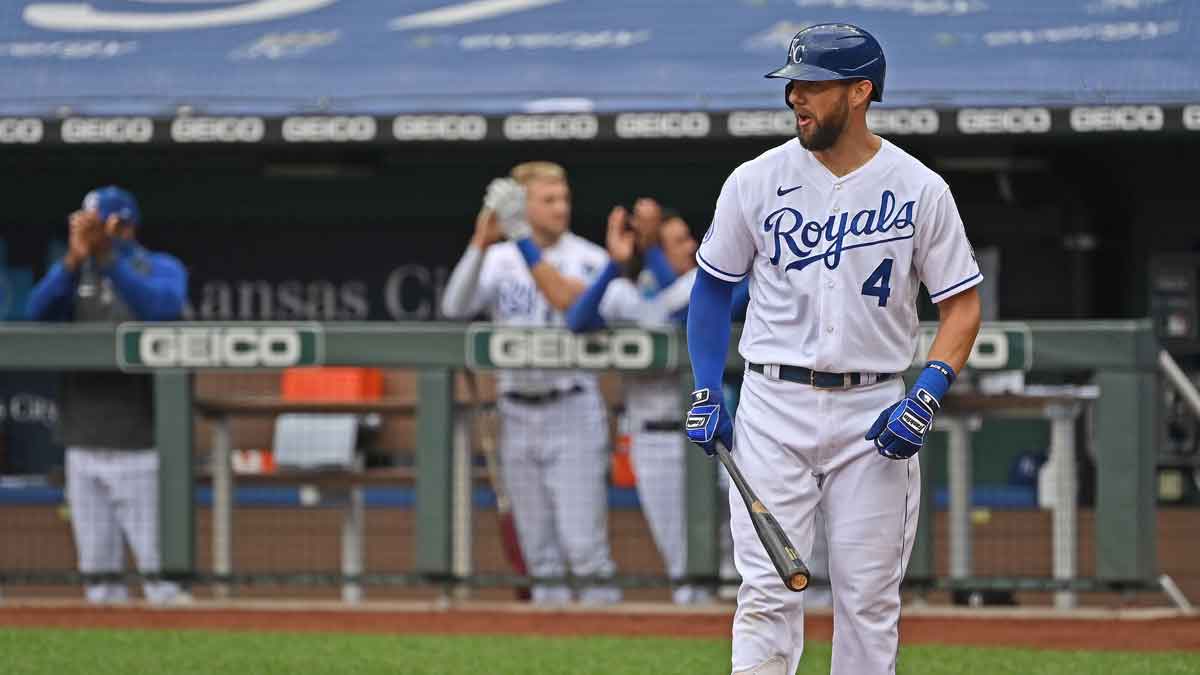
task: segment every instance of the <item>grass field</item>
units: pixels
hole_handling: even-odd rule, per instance
[[[220,674],[319,673],[402,673],[408,675],[474,675],[483,673],[631,675],[637,673],[704,675],[728,673],[728,640],[587,637],[555,638],[504,636],[395,636],[299,633],[6,629],[0,631],[4,673],[39,675],[173,673]],[[1042,651],[1015,649],[915,646],[902,649],[899,673],[928,675],[1057,674],[1079,675],[1200,673],[1200,654],[1181,652],[1145,653]],[[830,652],[828,643],[809,644],[799,673],[828,673]]]

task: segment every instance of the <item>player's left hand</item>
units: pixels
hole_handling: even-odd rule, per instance
[[[702,388],[692,392],[692,404],[686,417],[685,428],[689,440],[698,445],[709,455],[715,454],[715,441],[720,440],[726,448],[732,450],[733,424],[721,399],[721,392],[718,388],[715,394],[708,388]]]
[[[905,398],[885,409],[879,416],[865,436],[865,440],[873,441],[880,454],[891,459],[908,459],[921,449],[928,433],[932,428],[934,418],[941,406],[940,401],[956,376],[949,365],[939,361],[930,361]]]

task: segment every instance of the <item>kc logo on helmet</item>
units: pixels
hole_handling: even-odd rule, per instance
[[[116,144],[133,143],[137,144],[148,143],[153,139],[153,121],[147,117],[108,117],[100,118],[79,117],[65,119],[62,124],[61,136],[64,143],[112,143]]]
[[[1003,134],[1048,133],[1051,128],[1051,115],[1049,109],[1038,107],[1032,108],[964,108],[957,113],[957,127],[962,134]]]

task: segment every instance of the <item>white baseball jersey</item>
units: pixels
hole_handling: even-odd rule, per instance
[[[633,322],[645,328],[659,328],[671,325],[671,315],[688,306],[691,291],[697,272],[693,269],[679,277],[663,290],[649,297],[643,294],[633,282],[623,278],[614,279],[607,288],[599,306],[599,314],[607,323],[624,322]]]
[[[563,314],[552,307],[538,289],[528,267],[514,243],[504,242],[489,246],[484,255],[474,293],[456,287],[473,281],[459,269],[471,265],[474,249],[469,249],[449,281],[445,292],[444,313],[451,317],[468,318],[485,310],[494,323],[508,326],[549,327],[566,326]],[[543,259],[565,276],[578,278],[588,285],[608,262],[607,252],[601,247],[568,231],[552,246],[542,249]],[[580,371],[523,369],[500,371],[498,375],[498,387],[505,392],[543,393],[550,390],[566,390],[577,384],[594,388],[597,377],[591,373]],[[450,298],[466,297],[465,301],[453,306]]]
[[[714,219],[697,253],[698,264],[715,277],[734,283],[750,273],[750,302],[739,348],[742,358],[755,363],[796,365],[829,372],[899,373],[911,365],[916,347],[918,324],[916,303],[921,282],[936,303],[982,282],[982,276],[946,181],[888,140],[867,163],[843,177],[835,176],[794,138],[739,166],[727,179],[718,198]]]
[[[681,276],[657,294],[647,298],[630,280],[622,278],[614,279],[607,288],[599,306],[599,314],[607,323],[634,322],[644,328],[663,328],[672,325],[671,316],[688,305],[696,274],[694,269]],[[678,379],[674,374],[653,373],[649,374],[628,374],[625,406],[631,418],[638,422],[671,420],[677,418],[680,398]]]

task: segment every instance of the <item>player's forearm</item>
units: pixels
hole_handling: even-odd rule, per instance
[[[981,307],[977,289],[972,288],[944,300],[938,304],[939,314],[939,323],[938,330],[928,356],[930,361],[941,361],[950,365],[957,374],[965,365],[979,331],[981,322]]]
[[[667,259],[665,254],[660,246],[655,245],[647,248],[644,254],[644,260],[646,268],[649,269],[660,289],[664,289],[669,286],[676,280],[677,276]]]
[[[112,281],[115,291],[129,307],[138,319],[156,321],[178,320],[182,315],[186,296],[187,279],[185,271],[172,265],[153,263],[149,274],[143,274],[134,268],[131,254],[116,260],[104,271]]]
[[[467,318],[476,313],[477,309],[474,301],[484,257],[484,250],[472,243],[454,268],[443,293],[441,306],[442,314],[449,318]]]
[[[699,270],[692,291],[687,321],[687,342],[696,387],[720,390],[731,332],[730,321],[730,311],[734,284],[717,279],[703,270]]]
[[[575,332],[582,332],[601,329],[606,325],[600,314],[600,307],[601,303],[610,283],[619,276],[620,266],[614,261],[610,261],[597,278],[569,308],[566,313],[566,321],[569,329]]]
[[[69,300],[79,278],[60,262],[53,265],[43,279],[31,290],[27,305],[27,315],[30,320],[43,321],[66,318],[69,313]]]
[[[530,268],[531,274],[539,290],[553,308],[561,312],[566,312],[583,293],[585,289],[582,283],[575,279],[564,275],[546,261],[542,260]]]

